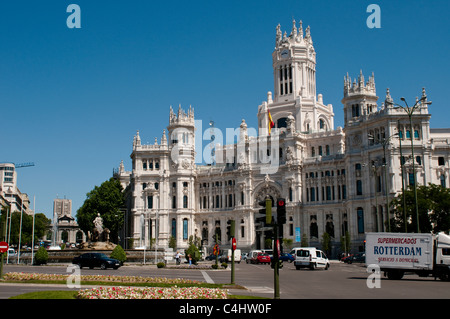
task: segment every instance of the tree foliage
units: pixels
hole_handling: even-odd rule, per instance
[[[17,211],[13,212],[11,216],[11,223],[6,223],[7,217],[7,212],[6,208],[2,210],[0,219],[1,223],[0,238],[5,241],[8,235],[10,236],[10,244],[16,245],[19,243],[20,229],[20,225],[21,213]],[[32,245],[33,223],[33,215],[29,215],[25,213],[22,213],[22,224],[21,241],[21,245]],[[47,229],[51,222],[43,213],[35,213],[34,230],[34,239],[35,243],[45,235]],[[8,230],[8,232],[5,238],[5,231]],[[9,226],[12,228],[9,231]]]
[[[437,233],[441,231],[448,231],[450,228],[450,189],[434,184],[430,184],[427,186],[417,186],[417,197],[420,232],[427,233],[432,232]],[[414,198],[414,191],[411,186],[404,192],[405,198],[405,206],[403,203],[403,193],[401,193],[391,202],[393,209],[393,217],[391,220],[391,230],[397,232],[417,232],[417,222]],[[405,212],[404,207],[406,207],[406,230],[405,227]]]
[[[115,240],[118,238],[118,231],[123,224],[124,220],[124,215],[121,210],[125,207],[125,200],[122,186],[118,180],[113,178],[110,178],[99,186],[95,186],[93,190],[87,193],[87,197],[84,203],[78,210],[76,215],[79,226],[85,233],[92,232],[94,226],[93,222],[98,213],[103,219],[103,227],[110,229],[110,239]]]
[[[40,265],[48,263],[47,262],[49,257],[48,254],[47,250],[43,247],[39,247],[39,248],[35,254],[35,261],[36,265]]]
[[[110,257],[118,260],[122,262],[122,263],[126,261],[126,254],[122,247],[119,245],[117,245],[113,250],[110,256]]]

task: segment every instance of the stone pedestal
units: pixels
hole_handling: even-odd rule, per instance
[[[80,244],[80,248],[81,250],[85,249],[94,250],[113,250],[117,245],[110,242],[84,242]]]

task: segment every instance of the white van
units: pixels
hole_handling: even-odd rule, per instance
[[[230,262],[231,264],[232,258],[232,250],[230,249],[228,249],[226,253],[226,255],[225,253],[221,259],[221,262]],[[234,261],[238,263],[242,262],[241,261],[241,251],[240,249],[236,249],[234,253]]]
[[[322,268],[326,270],[331,266],[328,259],[324,252],[313,247],[302,247],[300,248],[294,248],[291,252],[295,257],[294,264],[297,270],[304,268],[309,268],[313,270],[317,268]]]
[[[246,259],[246,263],[252,263],[252,259],[255,260],[256,260],[257,255],[263,251],[261,250],[251,250],[248,254],[247,258]]]

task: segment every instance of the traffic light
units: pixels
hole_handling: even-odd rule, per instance
[[[265,200],[259,202],[259,205],[264,207],[264,208],[259,210],[259,216],[257,216],[256,220],[257,224],[259,222],[263,222],[266,226],[272,224],[272,200],[267,196]]]
[[[286,203],[284,198],[278,198],[277,201],[277,212],[278,224],[281,225],[286,223],[286,208],[285,203]]]
[[[235,220],[228,220],[227,223],[228,224],[227,228],[227,232],[228,240],[235,237]]]

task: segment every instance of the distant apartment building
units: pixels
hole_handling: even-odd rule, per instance
[[[20,191],[17,185],[17,174],[16,165],[13,163],[0,163],[0,205],[2,209],[5,208],[10,209],[11,213],[16,211],[21,212],[21,211],[28,214],[32,214],[32,210],[30,207],[30,202],[29,198],[27,194]]]

